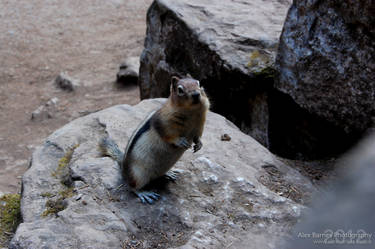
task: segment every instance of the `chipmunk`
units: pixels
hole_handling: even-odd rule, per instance
[[[101,140],[100,147],[104,155],[110,156],[118,162],[121,166],[122,174],[133,192],[139,197],[142,202],[152,204],[154,201],[159,199],[160,195],[150,191],[142,191],[142,188],[153,180],[164,175],[171,179],[175,179],[177,175],[173,172],[168,172],[179,159],[186,150],[194,143],[193,151],[195,152],[201,149],[202,143],[200,139],[202,135],[207,112],[210,104],[206,95],[198,80],[188,77],[181,79],[175,76],[171,78],[170,95],[165,104],[159,109],[149,114],[146,118],[133,133],[128,143],[124,154],[118,147],[113,140],[107,137]]]

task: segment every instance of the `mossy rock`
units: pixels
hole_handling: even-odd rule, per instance
[[[17,227],[21,221],[20,206],[20,198],[21,198],[19,194],[7,194],[0,197],[0,247],[6,247],[11,237],[15,231]]]
[[[71,181],[69,173],[69,168],[68,166],[72,158],[74,151],[79,145],[80,144],[77,144],[68,149],[64,156],[59,160],[57,169],[56,170],[52,172],[52,176],[56,177],[61,179],[61,183],[68,186],[71,184]]]
[[[52,214],[57,215],[57,213],[63,210],[67,207],[67,203],[66,199],[72,197],[74,194],[74,189],[75,188],[71,187],[70,188],[66,188],[60,191],[59,192],[57,196],[51,193],[43,193],[42,195],[43,197],[52,198],[54,199],[49,199],[46,203],[46,208],[44,212],[42,213],[42,217],[46,217]],[[57,198],[53,198],[54,197],[58,197]]]
[[[45,205],[46,209],[41,215],[42,217],[46,217],[50,215],[54,215],[57,216],[57,213],[65,209],[67,205],[66,199],[72,197],[74,194],[74,188],[70,186],[72,185],[72,180],[70,175],[70,171],[69,164],[72,158],[74,151],[79,145],[78,143],[67,150],[64,156],[59,159],[58,166],[56,170],[52,172],[52,176],[59,179],[63,189],[57,193],[45,192],[41,194],[41,196],[48,199]]]

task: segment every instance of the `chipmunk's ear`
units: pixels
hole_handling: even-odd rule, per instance
[[[186,76],[186,77],[191,78],[192,78],[192,77],[188,72]]]
[[[173,90],[177,90],[176,89],[177,84],[180,79],[181,78],[176,77],[178,76],[173,76],[171,79],[171,93],[173,88]]]

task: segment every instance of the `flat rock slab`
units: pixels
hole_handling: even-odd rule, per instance
[[[202,139],[203,148],[194,154],[189,149],[173,168],[179,172],[179,179],[175,182],[160,181],[150,187],[162,195],[162,199],[152,205],[143,204],[131,193],[123,180],[117,163],[110,158],[101,156],[98,147],[98,141],[107,134],[123,148],[136,127],[149,112],[161,106],[163,99],[144,100],[136,106],[120,105],[77,119],[58,130],[48,137],[45,143],[34,152],[30,169],[23,175],[22,210],[23,223],[19,226],[9,248],[187,248],[223,248],[231,246],[235,248],[273,248],[291,228],[296,222],[309,196],[315,189],[308,179],[279,160],[252,138],[244,134],[230,122],[221,116],[210,112],[208,116],[204,134]],[[60,200],[57,212],[47,212],[56,199]],[[231,137],[230,141],[221,141],[222,134],[227,134]]]

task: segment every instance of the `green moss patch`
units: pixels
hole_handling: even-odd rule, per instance
[[[46,204],[46,208],[44,212],[42,213],[41,217],[46,217],[50,215],[54,215],[57,216],[57,213],[63,210],[67,207],[67,203],[66,199],[72,197],[74,194],[74,189],[73,187],[69,187],[62,190],[56,195],[50,194],[52,193],[47,193],[44,197],[52,198],[54,199],[51,199],[47,200]],[[42,195],[45,194],[44,192]],[[57,197],[55,198],[52,197]]]
[[[67,207],[67,204],[65,200],[60,198],[56,200],[48,200],[46,203],[46,210],[42,213],[42,217],[46,217],[50,215],[57,215],[57,213],[63,210]]]
[[[74,151],[79,145],[80,144],[77,144],[70,148],[69,148],[65,154],[59,161],[57,169],[51,175],[57,178],[58,178],[62,176],[67,173],[68,167],[68,166],[72,158]]]
[[[57,195],[54,194],[49,192],[45,192],[40,195],[43,197],[51,198]]]
[[[256,71],[262,68],[270,66],[272,64],[272,60],[270,55],[262,51],[258,50],[253,50],[249,55],[249,60],[247,64],[247,67],[251,69],[252,68],[254,69],[251,71]]]
[[[19,194],[8,194],[0,197],[0,247],[6,247],[11,237],[15,231],[17,227],[21,221],[20,206],[20,198],[21,198]]]
[[[63,210],[67,207],[67,203],[66,199],[72,197],[74,194],[74,188],[70,185],[72,185],[72,180],[70,175],[70,171],[69,164],[71,161],[74,151],[80,144],[77,144],[67,150],[64,156],[59,160],[57,169],[52,172],[52,177],[53,176],[59,179],[61,184],[62,189],[57,193],[46,192],[41,194],[41,196],[48,199],[45,206],[46,207],[45,211],[41,214],[42,217],[46,217],[50,215],[54,215],[57,216],[57,213]]]
[[[254,76],[257,78],[259,78],[269,80],[274,80],[274,79],[277,75],[277,70],[276,70],[272,67],[266,67],[261,70],[262,71],[257,72],[253,72]]]
[[[71,187],[60,191],[59,193],[59,197],[63,199],[66,199],[72,197],[74,194],[74,189],[75,188]]]

